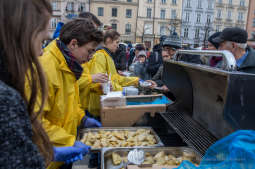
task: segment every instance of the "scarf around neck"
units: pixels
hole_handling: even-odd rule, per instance
[[[57,40],[57,45],[58,47],[61,51],[64,56],[65,59],[67,64],[70,69],[74,74],[76,78],[77,81],[80,78],[83,71],[83,68],[81,66],[76,60],[69,49],[67,47],[61,40]]]

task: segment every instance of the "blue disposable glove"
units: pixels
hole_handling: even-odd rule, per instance
[[[102,124],[100,122],[93,118],[85,117],[83,119],[83,126],[86,128],[101,127],[102,127]]]
[[[79,155],[74,157],[69,160],[66,160],[65,163],[70,164],[68,163],[72,163],[79,160],[83,160],[83,155],[81,154]]]
[[[73,146],[74,147],[83,149],[82,150],[82,155],[84,156],[90,151],[91,147],[86,145],[79,141],[76,141]]]
[[[83,159],[83,155],[84,156],[88,153],[91,148],[91,147],[84,144],[82,142],[76,141],[73,146],[74,147],[82,149],[82,153],[76,156],[72,157],[72,158],[65,161],[65,163],[70,164],[68,163],[72,163],[76,161],[81,160]]]
[[[54,147],[54,161],[63,162],[69,163],[70,162],[74,162],[77,157],[78,157],[77,161],[79,158],[79,157],[83,155],[83,149],[78,147],[73,147],[73,146],[71,147]]]

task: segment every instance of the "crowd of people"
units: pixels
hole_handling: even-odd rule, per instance
[[[0,0],[0,21],[1,25],[0,34],[0,112],[1,135],[0,142],[1,154],[0,163],[2,168],[33,168],[66,169],[71,168],[73,162],[81,159],[90,152],[90,147],[76,140],[79,128],[101,127],[100,118],[100,97],[103,93],[102,84],[110,82],[112,91],[122,91],[124,86],[138,86],[140,81],[147,81],[151,83],[151,88],[160,88],[164,94],[170,92],[162,80],[163,68],[163,62],[172,59],[176,52],[183,47],[177,33],[170,36],[161,36],[159,44],[155,45],[152,51],[148,51],[143,44],[131,45],[120,44],[120,34],[114,30],[101,31],[97,28],[103,24],[90,12],[81,13],[78,18],[65,23],[59,24],[53,40],[46,45],[41,43],[48,39],[48,27],[52,12],[50,3],[46,0]],[[247,46],[247,32],[239,28],[226,28],[221,32],[217,32],[210,37],[208,50],[228,50],[234,55],[237,65],[237,70],[249,73],[255,73],[255,53],[253,49]],[[217,67],[221,64],[223,58],[212,57],[209,62],[210,66]],[[125,71],[130,71],[132,76],[125,76]],[[192,63],[194,58],[189,59]]]

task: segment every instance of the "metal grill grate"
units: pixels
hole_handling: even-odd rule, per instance
[[[217,138],[191,118],[190,116],[185,113],[171,112],[167,113],[161,113],[162,116],[173,128],[183,139],[188,145],[198,151],[203,156],[208,148],[214,143],[217,141]]]

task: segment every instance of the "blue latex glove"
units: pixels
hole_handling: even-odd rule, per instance
[[[90,151],[91,147],[84,144],[82,142],[76,141],[73,146],[74,147],[82,149],[82,153],[78,155],[73,157],[73,158],[70,159],[65,161],[67,164],[72,163],[79,160],[83,160],[83,156],[84,156]]]
[[[83,154],[84,149],[83,151],[83,149],[78,147],[73,147],[74,146],[70,147],[54,147],[54,161],[63,162],[69,163],[70,162],[74,162],[76,158],[78,161],[79,157],[81,157]],[[78,156],[78,159],[77,158]]]
[[[73,147],[80,148],[83,150],[82,153],[83,157],[84,156],[90,151],[91,147],[86,145],[79,141],[76,141],[73,146]]]
[[[100,122],[93,118],[85,117],[83,119],[83,126],[86,128],[101,127],[102,127],[102,124]]]
[[[65,163],[70,164],[68,163],[72,163],[79,160],[83,160],[83,155],[81,154],[79,155],[74,157],[69,160],[66,160]]]

